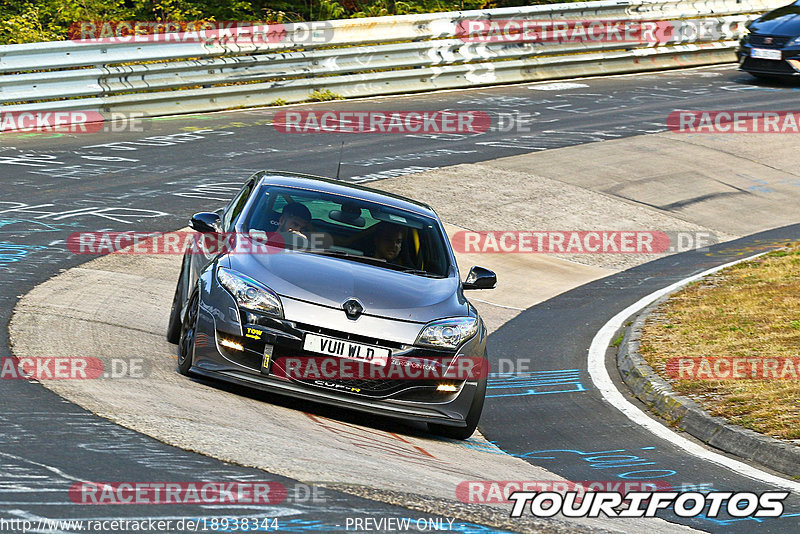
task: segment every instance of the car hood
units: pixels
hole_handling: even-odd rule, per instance
[[[756,32],[760,34],[786,36],[795,36],[800,35],[800,4],[791,4],[768,13],[757,19],[748,27],[751,32]]]
[[[266,285],[281,296],[342,310],[342,304],[350,298],[357,298],[364,307],[364,314],[374,316],[423,323],[442,318],[468,315],[469,307],[459,289],[459,280],[453,277],[439,279],[420,276],[344,259],[307,253],[282,252],[272,254],[232,254],[228,256],[230,267]]]

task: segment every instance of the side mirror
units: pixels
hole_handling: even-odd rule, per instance
[[[221,220],[218,214],[207,212],[201,212],[193,215],[190,220],[189,225],[192,229],[202,233],[216,233],[221,231],[221,225],[220,227]]]
[[[461,286],[466,290],[477,289],[493,289],[497,284],[496,274],[492,271],[482,267],[475,266],[470,269],[468,276]]]

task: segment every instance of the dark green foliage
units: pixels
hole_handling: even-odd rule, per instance
[[[551,3],[547,0],[526,1],[514,0],[306,0],[302,1],[278,0],[0,0],[0,45],[66,39],[69,26],[72,22],[87,21],[176,21],[199,20],[285,22],[380,16],[504,7]]]

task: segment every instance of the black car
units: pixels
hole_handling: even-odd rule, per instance
[[[758,77],[791,77],[800,76],[800,1],[769,12],[749,24],[748,31],[741,41],[738,53],[740,69]]]
[[[194,214],[189,225],[203,235],[223,236],[227,246],[187,250],[175,294],[167,338],[178,346],[180,373],[200,375],[376,414],[427,422],[430,430],[443,436],[465,439],[475,432],[487,390],[486,330],[476,310],[464,296],[464,289],[492,289],[496,283],[494,272],[473,266],[465,282],[461,282],[452,248],[439,218],[428,205],[384,192],[307,175],[263,171],[253,175],[223,211]]]

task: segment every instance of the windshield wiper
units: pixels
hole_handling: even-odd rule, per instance
[[[385,260],[368,256],[359,255],[337,250],[323,249],[310,249],[305,251],[307,252],[315,254],[332,256],[342,258],[350,259],[356,261],[384,266],[389,265]]]
[[[326,249],[306,250],[311,253],[336,257],[343,258],[379,266],[406,273],[433,278],[444,278],[444,276],[426,271],[391,263],[384,259],[368,256],[352,254],[344,251]]]
[[[389,264],[393,269],[398,270],[405,273],[413,274],[427,277],[432,278],[444,278],[444,276],[426,271],[394,264]]]

